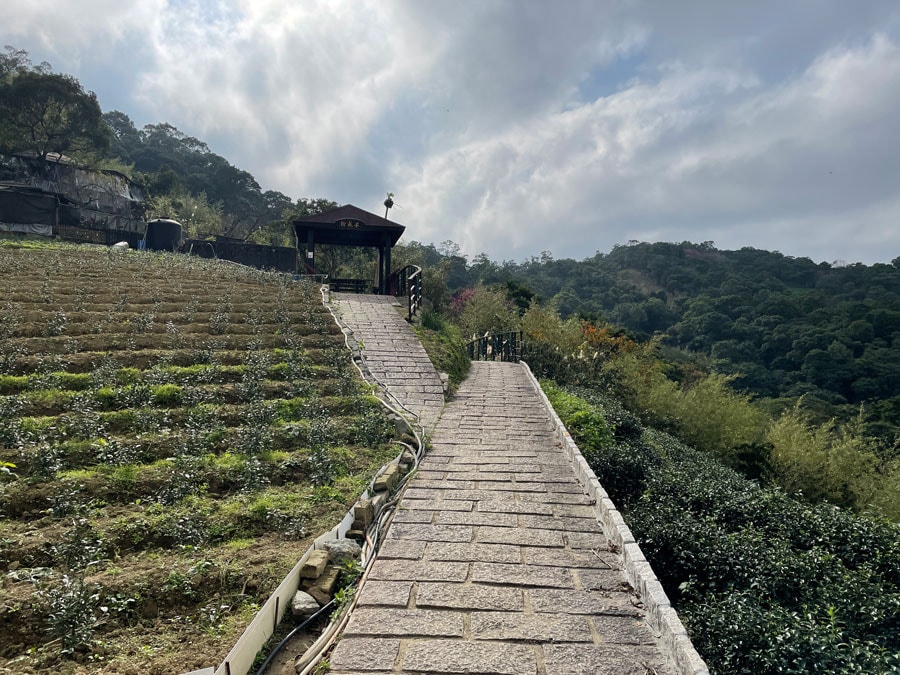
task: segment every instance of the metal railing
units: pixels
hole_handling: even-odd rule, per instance
[[[422,303],[422,270],[419,266],[413,265],[407,265],[407,266],[395,272],[391,276],[391,292],[394,296],[399,297],[405,295],[408,300],[408,314],[407,321],[412,321],[412,317],[416,314]]]
[[[486,334],[467,343],[467,352],[470,360],[481,360],[518,362],[522,355],[523,335],[521,331],[511,331],[503,333]]]

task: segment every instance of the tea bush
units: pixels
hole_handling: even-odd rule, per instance
[[[577,426],[598,415],[615,430],[621,407],[601,393],[580,391],[584,398],[548,386],[548,395],[565,423],[573,423],[572,432],[601,482],[615,500],[712,672],[722,673],[900,673],[900,527],[877,517],[861,516],[828,504],[811,505],[792,498],[776,487],[764,487],[663,432],[642,429],[626,416],[622,440],[611,443],[606,435],[577,434]]]

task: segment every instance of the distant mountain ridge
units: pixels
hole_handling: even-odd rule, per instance
[[[554,258],[548,253],[521,263],[507,262],[498,265],[480,256],[452,275],[451,289],[477,283],[513,283],[555,303],[561,315],[605,319],[623,327],[640,340],[659,335],[670,359],[679,360],[679,351],[689,352],[717,371],[735,376],[734,386],[762,397],[794,400],[803,395],[808,406],[824,415],[849,414],[865,403],[873,432],[893,443],[900,411],[900,256],[890,264],[829,264],[748,247],[732,251],[716,249],[713,243],[632,243],[580,261]]]

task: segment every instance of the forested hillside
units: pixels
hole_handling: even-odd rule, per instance
[[[581,262],[551,260],[527,263],[511,268],[511,278],[527,283],[539,294],[555,298],[561,313],[603,314],[610,321],[621,324],[642,339],[663,332],[666,344],[709,355],[723,371],[738,374],[737,385],[765,396],[814,395],[832,403],[858,403],[900,395],[900,274],[900,257],[891,265],[832,265],[750,248],[733,251],[718,251],[709,244],[686,244],[636,244],[617,248],[607,255],[599,254]]]
[[[205,142],[185,134],[167,122],[146,125],[139,130],[128,115],[119,111],[103,112],[95,94],[85,90],[77,79],[67,74],[53,72],[49,63],[34,65],[26,51],[7,46],[0,56],[0,155],[24,154],[52,161],[64,161],[93,168],[119,171],[143,187],[149,196],[147,217],[170,217],[180,221],[189,236],[221,235],[275,245],[292,245],[290,219],[329,208],[335,204],[327,199],[294,199],[278,191],[264,190],[250,173],[234,166],[223,157],[211,151]]]
[[[552,303],[562,316],[605,321],[625,329],[630,336],[642,341],[659,335],[664,356],[673,363],[672,376],[689,379],[692,370],[711,370],[734,377],[731,386],[772,402],[768,406],[775,412],[785,409],[802,396],[804,408],[820,421],[836,416],[846,420],[856,416],[863,404],[868,431],[893,446],[900,417],[900,256],[890,264],[820,263],[747,247],[737,251],[717,250],[712,243],[631,243],[580,261],[554,259],[549,252],[522,262],[495,263],[482,254],[469,262],[450,241],[438,246],[410,245],[413,256],[433,266],[442,266],[450,294],[479,285],[502,287],[509,301],[523,310],[533,298]]]

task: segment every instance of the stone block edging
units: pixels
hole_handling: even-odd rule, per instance
[[[574,468],[577,478],[589,496],[595,500],[594,510],[599,520],[603,525],[611,544],[619,548],[624,558],[626,578],[639,594],[647,612],[647,618],[653,628],[660,636],[668,657],[680,675],[709,675],[708,667],[694,647],[689,636],[651,567],[618,510],[602,486],[554,409],[527,363],[519,362],[549,412],[557,436]]]

